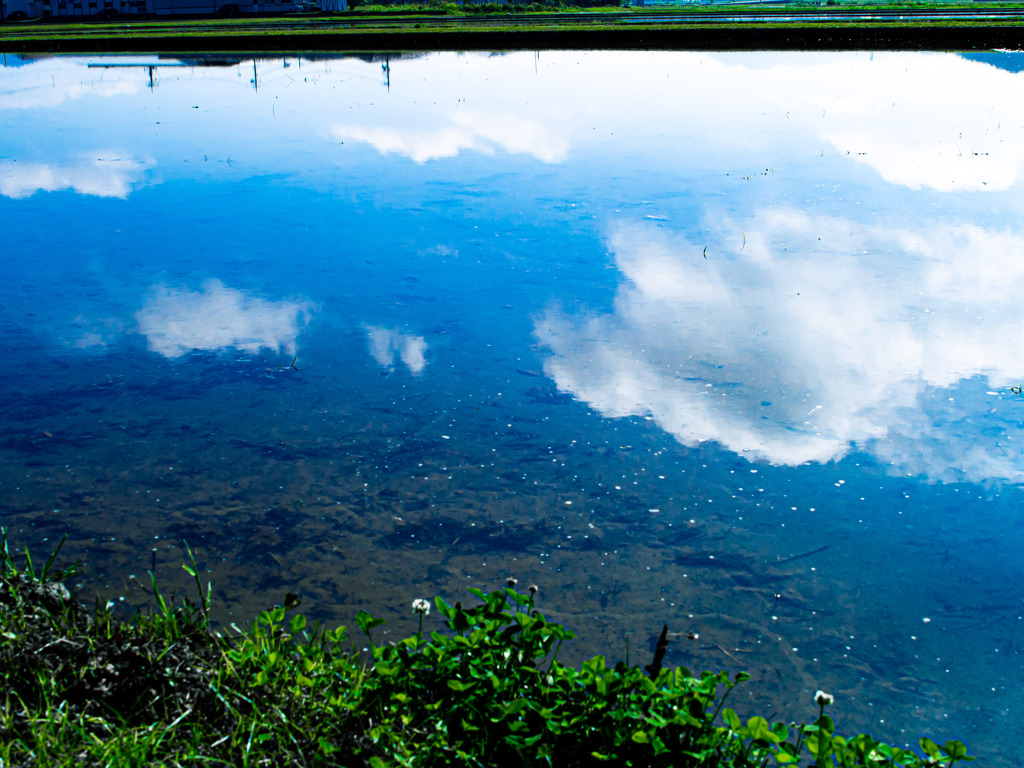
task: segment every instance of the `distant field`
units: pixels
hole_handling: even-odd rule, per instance
[[[1013,4],[916,3],[912,4],[744,4],[721,3],[543,11],[511,6],[491,6],[487,11],[468,13],[450,6],[437,8],[394,7],[400,12],[388,12],[378,6],[336,14],[298,14],[274,17],[163,19],[123,19],[112,22],[81,22],[28,21],[0,24],[0,50],[10,52],[93,53],[168,52],[352,51],[457,49],[461,50],[609,48],[614,49],[980,49],[1024,47],[1024,8]]]

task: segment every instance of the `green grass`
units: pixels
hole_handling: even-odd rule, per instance
[[[445,0],[430,0],[420,5],[372,4],[337,14],[289,14],[267,17],[172,19],[141,19],[125,17],[113,23],[49,21],[0,25],[0,49],[10,52],[83,53],[172,53],[282,51],[385,51],[454,48],[460,50],[532,50],[553,48],[722,50],[737,49],[881,49],[982,50],[1021,47],[1023,14],[994,19],[978,18],[988,9],[1016,9],[1015,3],[994,1],[976,4],[953,1],[892,3],[837,0],[834,6],[803,0],[778,5],[702,3],[626,8],[615,6],[586,7],[561,5],[560,0],[502,5],[459,6]],[[855,20],[800,18],[802,14],[827,15],[860,10],[898,12],[902,15]],[[970,12],[952,20],[923,19],[914,13],[936,9]],[[687,21],[658,22],[659,15],[693,14]],[[735,20],[735,13],[754,13],[751,20]]]
[[[446,629],[425,634],[422,627],[432,605],[425,600],[412,601],[420,622],[417,633],[396,643],[376,644],[372,633],[384,621],[361,611],[354,620],[370,649],[360,654],[344,628],[311,627],[297,610],[298,596],[259,614],[249,630],[229,638],[210,631],[211,585],[202,585],[193,555],[184,567],[196,581],[198,601],[167,601],[150,574],[151,609],[136,607],[131,621],[116,620],[108,605],[85,609],[62,585],[81,565],[55,568],[60,545],[38,571],[26,549],[20,566],[9,548],[6,530],[0,530],[0,701],[0,766],[183,765],[279,766],[732,766],[814,765],[819,766],[946,766],[971,759],[960,742],[919,739],[923,755],[878,743],[868,735],[841,737],[826,710],[833,698],[818,691],[819,716],[813,723],[788,726],[756,716],[743,719],[726,704],[732,689],[749,681],[749,675],[662,667],[665,633],[652,663],[642,668],[598,656],[575,668],[558,662],[559,647],[573,631],[547,620],[538,608],[535,586],[520,594],[513,584],[493,591],[469,590],[474,605],[433,601]]]

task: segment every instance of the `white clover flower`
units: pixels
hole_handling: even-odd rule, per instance
[[[430,611],[430,605],[428,601],[424,599],[417,599],[412,602],[412,608],[415,613],[423,615],[428,615]]]
[[[815,695],[815,703],[822,707],[828,706],[834,703],[834,696],[821,690],[818,690]]]

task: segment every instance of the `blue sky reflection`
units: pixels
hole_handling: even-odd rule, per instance
[[[543,365],[557,385],[610,416],[648,414],[687,446],[711,439],[751,459],[787,464],[838,460],[854,449],[868,450],[894,467],[940,479],[1021,478],[1022,457],[995,425],[1016,424],[1016,405],[1006,390],[1024,379],[1019,354],[1024,240],[1010,225],[1019,209],[1024,102],[1003,96],[1018,90],[1023,75],[957,56],[927,54],[544,53],[494,56],[445,54],[394,59],[386,80],[380,62],[350,59],[242,61],[216,69],[149,57],[42,59],[0,70],[0,123],[8,140],[0,152],[0,195],[14,201],[60,191],[123,201],[143,188],[201,179],[232,185],[272,173],[331,189],[341,173],[350,196],[403,215],[421,205],[449,251],[479,251],[474,225],[495,217],[495,200],[519,214],[511,225],[526,241],[553,237],[542,222],[549,209],[584,210],[594,239],[604,236],[610,259],[622,276],[610,308],[560,310],[572,297],[552,282],[548,296],[517,302],[538,316],[536,335],[553,356]],[[149,277],[202,290],[107,284],[119,308],[76,307],[71,346],[96,347],[134,327],[158,353],[173,357],[191,349],[294,350],[321,287],[298,285],[303,301],[256,299],[279,292],[256,285],[232,289],[232,271],[200,255],[185,273],[155,265]],[[418,376],[427,364],[425,337],[342,310],[338,324],[366,330],[369,353],[386,370],[399,363]],[[926,443],[955,444],[957,436],[923,424],[924,405],[945,391],[959,417],[982,414],[994,441],[979,439],[957,419],[957,434],[971,449],[970,468],[954,468]],[[405,171],[409,163],[435,165],[448,187],[425,187]],[[978,377],[994,395],[957,396],[961,383]],[[301,262],[313,267],[323,243],[309,242]],[[514,243],[501,242],[502,258],[525,258]],[[367,211],[342,197],[332,209]],[[514,168],[523,175],[511,181],[493,175]],[[474,194],[452,206],[451,194]]]
[[[369,189],[360,169],[375,162],[359,146],[392,160],[382,173],[400,196],[402,162],[454,164],[466,152],[486,160],[452,181],[488,187],[490,170],[512,159],[566,168],[550,185],[537,182],[534,194],[568,195],[592,209],[596,226],[610,226],[605,241],[623,278],[613,311],[574,316],[551,308],[538,324],[538,337],[555,355],[546,368],[557,384],[610,415],[648,413],[685,444],[713,439],[746,456],[784,464],[836,460],[857,446],[887,456],[885,445],[916,423],[923,397],[979,375],[1000,393],[1024,376],[1018,360],[1022,238],[1006,224],[1018,208],[1024,102],[1002,96],[1017,89],[1022,75],[956,56],[902,54],[740,55],[583,52],[493,56],[442,54],[393,61],[386,90],[380,64],[356,59],[248,61],[213,69],[153,58],[45,59],[0,70],[0,120],[11,139],[0,154],[0,194],[14,200],[61,191],[123,200],[141,187],[197,177],[235,181],[284,170],[295,177],[357,173],[356,188]],[[201,292],[167,290],[149,297],[134,319],[152,349],[167,355],[224,346],[292,351],[309,307],[300,304],[252,305],[209,275]],[[425,345],[384,325],[367,329],[372,354],[386,368],[399,359],[414,373],[423,372]],[[971,474],[1017,479],[1020,456],[1000,445]],[[586,189],[585,167],[611,177],[607,187]],[[963,407],[1006,411],[999,395]],[[643,201],[650,221],[624,210]],[[805,200],[808,180],[817,181],[815,200]],[[933,477],[949,474],[919,457]],[[746,187],[727,186],[746,169]],[[314,150],[324,162],[301,162]],[[158,65],[150,88],[148,62]]]
[[[1019,100],[1004,97],[1019,90],[1021,75],[960,57],[935,54],[747,54],[546,52],[496,56],[441,54],[393,61],[386,92],[380,64],[357,59],[244,61],[227,67],[206,68],[150,57],[101,60],[135,67],[102,68],[95,59],[40,59],[25,66],[0,68],[0,119],[9,128],[2,158],[25,163],[32,155],[90,157],[113,146],[120,157],[151,157],[175,176],[193,169],[180,168],[183,158],[233,156],[251,172],[283,167],[306,176],[314,169],[295,167],[296,141],[320,146],[329,165],[350,163],[348,147],[366,145],[380,153],[404,156],[417,163],[455,158],[462,152],[523,154],[544,163],[562,163],[597,146],[621,145],[613,153],[659,160],[657,167],[720,166],[723,152],[760,155],[785,147],[792,160],[830,154],[869,168],[888,184],[946,192],[1007,190],[1017,182],[1024,154],[1021,141],[1024,108]],[[40,109],[76,127],[55,141],[39,129]],[[269,141],[293,148],[291,153],[256,152]],[[121,136],[135,147],[133,153],[119,149]],[[149,63],[155,64],[152,89],[149,83]],[[135,109],[137,97],[145,99],[145,109]]]
[[[390,613],[388,626],[402,630],[409,591],[458,597],[467,585],[534,576],[568,625],[585,628],[590,651],[616,654],[627,631],[701,621],[706,645],[688,644],[672,661],[724,669],[740,658],[775,688],[781,669],[789,689],[774,693],[794,718],[818,716],[807,693],[823,686],[842,692],[843,729],[877,731],[883,739],[966,737],[991,766],[1024,765],[1005,745],[1006,723],[1020,720],[1020,513],[1024,368],[1024,232],[1021,228],[1024,106],[1021,69],[948,54],[544,52],[222,61],[215,67],[152,57],[19,59],[0,71],[0,212],[8,258],[0,259],[0,352],[17,373],[0,381],[0,499],[11,528],[51,538],[71,528],[99,584],[119,584],[160,546],[160,578],[182,578],[176,541],[203,543],[236,618],[285,589],[300,591],[334,623],[350,622],[353,595]]]

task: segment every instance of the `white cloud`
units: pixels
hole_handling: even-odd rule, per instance
[[[79,315],[74,319],[71,330],[62,340],[68,347],[84,350],[96,348],[105,349],[124,335],[125,330],[123,322],[117,318],[110,317],[98,320],[90,319],[83,315]]]
[[[951,55],[920,55],[911,59],[894,53],[849,69],[837,66],[819,68],[811,74],[819,83],[818,94],[829,88],[845,96],[834,101],[822,123],[821,136],[839,151],[876,170],[885,181],[914,189],[929,188],[945,192],[1007,189],[1018,181],[1024,160],[1023,106],[998,95],[1019,90],[1022,76]]]
[[[714,440],[748,458],[791,465],[840,459],[855,447],[866,449],[904,469],[947,480],[961,470],[982,477],[1017,478],[1024,466],[1024,450],[1009,449],[982,433],[978,411],[1003,408],[1003,415],[987,416],[986,433],[995,434],[1001,418],[1016,419],[1020,412],[999,395],[957,395],[970,380],[999,389],[1024,381],[1019,296],[1024,295],[1024,237],[1011,232],[991,233],[961,224],[914,232],[858,227],[847,221],[772,209],[743,222],[711,221],[706,260],[701,244],[652,226],[622,226],[610,236],[610,246],[623,277],[612,312],[574,317],[554,308],[536,320],[536,334],[552,354],[544,368],[557,384],[608,416],[648,415],[685,445]],[[948,404],[938,422],[923,417],[936,397]],[[961,446],[968,465],[956,471],[951,446]],[[735,232],[760,232],[743,241]]]
[[[546,163],[562,163],[567,157],[569,144],[568,139],[558,133],[557,127],[547,127],[536,120],[524,118],[513,113],[498,113],[475,110],[462,110],[451,116],[455,124],[486,141],[494,144],[511,154],[526,154]]]
[[[108,151],[96,151],[79,159],[62,165],[0,160],[0,195],[16,199],[28,197],[40,191],[47,192],[72,190],[80,194],[125,199],[133,189],[145,183],[147,173],[156,165],[152,160],[138,160]]]
[[[28,65],[14,68],[0,68],[0,111],[56,107],[68,101],[90,96],[109,97],[136,93],[144,88],[148,78],[145,69],[125,67],[86,69],[87,59],[49,57],[40,59]],[[128,63],[135,60],[123,57],[120,63]]]
[[[482,111],[460,110],[443,117],[444,125],[428,130],[413,126],[397,128],[337,125],[331,129],[331,135],[338,141],[361,141],[369,144],[382,154],[394,153],[405,156],[420,164],[432,160],[455,157],[465,149],[493,155],[497,148],[513,154],[526,154],[546,163],[559,163],[567,157],[568,140],[535,120],[527,119],[511,113],[505,114]]]
[[[157,288],[135,316],[138,331],[146,337],[149,349],[167,357],[179,357],[193,350],[213,351],[230,348],[253,352],[263,349],[295,354],[297,337],[309,321],[312,305],[303,301],[272,301],[251,296],[242,291],[226,287],[218,279],[205,282],[200,291],[177,290],[163,286]]]
[[[390,371],[394,368],[396,360],[400,360],[415,377],[421,375],[427,364],[426,356],[427,344],[423,337],[406,333],[397,328],[390,329],[378,326],[366,325],[365,329],[370,353],[378,365]]]
[[[416,123],[404,123],[393,107],[357,109],[358,118],[334,119],[331,134],[337,140],[366,142],[383,154],[401,154],[418,163],[457,156],[462,151],[522,153],[549,163],[564,162],[570,154],[584,156],[593,144],[614,143],[621,154],[635,151],[630,145],[656,141],[663,150],[665,168],[723,167],[722,149],[727,148],[733,160],[747,152],[772,164],[780,147],[791,147],[807,163],[823,150],[870,168],[891,185],[943,191],[987,191],[1008,189],[1018,182],[1024,163],[1024,102],[1004,97],[1019,90],[1024,76],[948,54],[864,53],[797,54],[744,54],[593,52],[585,54],[545,53],[541,72],[527,80],[521,55],[473,61],[483,85],[468,89],[451,59],[441,55],[395,65],[397,82],[415,78],[417,87],[389,96],[391,100],[409,99],[405,107],[416,110]],[[451,109],[448,90],[454,81],[472,106]],[[496,102],[489,81],[502,82],[502,103]]]
[[[113,63],[138,63],[138,67],[88,67],[101,60],[54,58],[0,72],[0,109],[10,136],[5,154],[22,159],[42,157],[52,145],[88,146],[119,128],[146,139],[168,173],[194,172],[181,157],[260,157],[259,172],[281,168],[296,173],[288,154],[263,154],[265,141],[292,141],[299,135],[324,172],[349,159],[337,141],[367,143],[381,153],[402,155],[420,164],[473,151],[480,154],[513,153],[551,164],[588,156],[595,146],[612,147],[623,162],[649,162],[644,153],[658,146],[658,171],[737,168],[812,162],[824,151],[820,170],[834,176],[834,154],[869,168],[889,183],[915,189],[982,191],[1012,188],[1024,167],[1024,101],[1005,96],[1019,91],[1024,76],[948,54],[894,53],[830,53],[544,52],[492,57],[446,53],[392,61],[390,90],[383,96],[379,63],[348,60],[258,63],[260,98],[252,98],[252,61],[225,68],[180,67],[173,61],[159,62],[147,109],[137,109],[135,98],[110,98],[147,89],[151,59],[121,57]],[[344,88],[345,99],[328,97]]]

